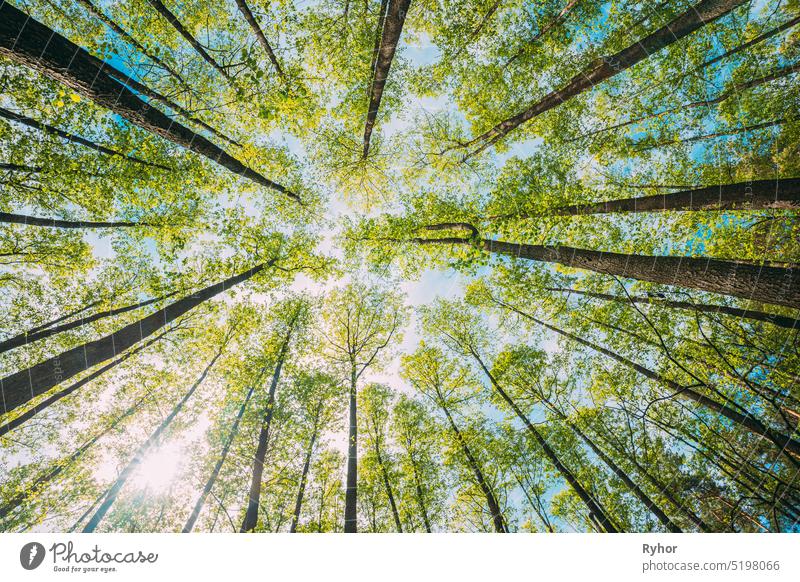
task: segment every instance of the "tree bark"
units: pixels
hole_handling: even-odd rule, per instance
[[[12,172],[17,172],[40,173],[43,169],[40,167],[28,166],[19,164],[9,163],[0,163],[0,170],[6,170]]]
[[[348,441],[348,456],[346,480],[344,533],[357,533],[357,473],[358,457],[357,394],[357,376],[354,364],[351,371],[351,378],[349,394],[349,418]]]
[[[175,294],[174,292],[159,297],[123,307],[104,311],[93,314],[87,317],[81,318],[65,324],[50,327],[46,329],[34,332],[27,332],[16,336],[7,340],[0,342],[0,354],[20,346],[29,344],[58,334],[67,331],[84,326],[95,321],[141,308],[164,300]]]
[[[416,462],[411,453],[409,453],[415,484],[416,495],[425,527],[426,533],[432,533],[432,530],[428,513],[424,498],[424,494]]]
[[[285,84],[286,78],[275,53],[245,0],[235,0],[238,8],[253,31],[259,43],[265,51],[281,79]]]
[[[146,338],[192,309],[222,292],[249,279],[267,267],[273,265],[276,260],[270,260],[221,282],[204,288],[165,307],[100,339],[81,345],[19,372],[10,375],[0,380],[5,400],[5,411],[10,412],[49,390],[58,384],[93,366],[114,356]]]
[[[574,77],[563,87],[550,93],[523,111],[499,123],[489,130],[471,141],[470,145],[480,141],[485,143],[466,157],[472,156],[498,141],[510,132],[531,119],[582,93],[600,83],[617,75],[664,48],[678,41],[713,21],[725,15],[735,8],[745,3],[744,0],[701,0],[700,2],[658,30],[615,54],[599,58]]]
[[[128,227],[153,226],[146,223],[142,223],[122,221],[94,221],[72,220],[52,219],[37,217],[21,214],[0,212],[0,223],[20,224],[28,226],[47,227],[72,229],[93,228],[107,228]]]
[[[653,305],[662,305],[670,308],[693,311],[704,313],[723,314],[735,317],[770,323],[777,326],[792,330],[800,330],[800,320],[790,317],[758,311],[721,305],[702,303],[696,303],[689,301],[677,301],[654,297],[642,296],[623,297],[615,295],[564,288],[548,288],[546,290],[586,296],[601,300],[622,303],[641,303]]]
[[[228,81],[233,81],[228,71],[217,62],[182,24],[172,12],[159,0],[146,0],[160,15],[170,23],[173,27],[194,49],[202,58],[214,68]]]
[[[761,265],[746,261],[734,261],[706,258],[639,255],[598,251],[562,246],[533,245],[478,238],[477,243],[486,251],[532,261],[562,264],[568,267],[666,285],[674,285],[751,300],[800,309],[800,269]],[[472,238],[448,237],[437,239],[414,238],[410,241],[419,244],[450,244],[473,245]]]
[[[117,81],[107,72],[113,68],[97,59],[67,39],[7,3],[0,4],[0,55],[40,72],[144,129],[207,158],[236,174],[269,188],[276,190],[299,202],[299,197],[281,185],[270,180],[252,170],[204,137],[183,126],[143,101],[124,85]]]
[[[92,517],[82,530],[83,533],[90,533],[94,532],[113,504],[122,488],[140,465],[148,453],[159,444],[162,435],[169,427],[177,415],[196,390],[202,383],[217,360],[223,353],[224,345],[222,345],[196,381],[152,434],[137,450],[134,455],[113,484],[105,498]]]
[[[362,158],[368,158],[371,136],[380,106],[385,85],[401,34],[407,12],[412,0],[389,0],[386,13],[380,45],[372,74],[370,98],[365,126],[363,152]]]
[[[316,414],[313,425],[312,433],[310,438],[298,487],[293,516],[290,528],[290,533],[296,533],[299,523],[308,474],[313,455],[315,443],[317,438],[319,418],[322,406],[322,402],[320,401]]]
[[[240,533],[252,532],[258,524],[260,497],[264,464],[268,446],[271,426],[274,413],[275,401],[275,396],[283,365],[287,355],[294,327],[298,314],[295,314],[289,324],[288,330],[280,349],[274,369],[266,403],[256,452],[254,458],[251,483],[248,498],[248,506],[240,529]]]
[[[451,429],[459,445],[467,460],[469,466],[472,471],[478,485],[486,498],[488,508],[492,518],[496,533],[508,533],[505,524],[500,507],[489,485],[486,481],[482,471],[476,459],[469,448],[463,436],[443,401],[440,400],[440,405],[448,420]]]
[[[533,425],[527,417],[499,383],[480,357],[473,349],[469,348],[470,352],[485,374],[496,391],[523,423],[550,461],[570,486],[588,509],[590,517],[594,516],[604,532],[611,533],[618,533],[617,529],[607,512],[601,505],[599,501],[595,500],[588,491],[584,488],[570,469],[566,467],[544,437]]]
[[[89,309],[96,306],[102,302],[97,300],[77,309],[55,319],[27,330],[26,334],[32,334],[55,325],[80,314]]]
[[[134,355],[142,351],[162,338],[169,332],[169,330],[160,334],[151,340],[129,351],[102,367],[89,374],[80,380],[61,390],[50,396],[20,415],[0,427],[0,437],[23,424],[42,411],[100,376],[106,372],[122,363]]]
[[[207,498],[213,487],[225,461],[233,441],[238,432],[238,427],[254,391],[252,386],[248,392],[245,399],[241,405],[219,457],[189,517],[182,530],[182,533],[190,533],[193,529]]]
[[[627,198],[593,203],[576,204],[558,207],[545,213],[550,216],[566,216],[614,213],[636,213],[674,211],[710,211],[757,210],[771,209],[792,210],[800,208],[800,178],[771,179],[704,187],[697,189],[640,197]],[[518,218],[526,218],[530,215],[522,215]]]
[[[540,320],[504,302],[494,299],[497,304],[511,310],[525,318],[562,336],[577,342],[630,368],[649,379],[661,384],[674,392],[671,397],[678,397],[692,401],[711,410],[723,416],[757,436],[766,439],[775,445],[779,451],[786,454],[795,462],[800,458],[800,442],[793,439],[766,426],[751,415],[745,415],[696,391],[690,387],[683,386],[643,366],[599,345],[593,343],[583,338]]]
[[[386,468],[379,448],[378,449],[377,442],[375,446],[377,458],[381,471],[390,506],[398,533],[403,533],[402,523],[400,519],[395,499],[389,478],[388,472]]]
[[[112,156],[120,157],[135,163],[168,171],[173,171],[169,167],[159,164],[146,161],[141,159],[95,143],[87,139],[64,131],[57,128],[4,108],[0,107],[0,117],[13,121],[49,134],[53,134],[69,142],[79,144],[98,152]]]

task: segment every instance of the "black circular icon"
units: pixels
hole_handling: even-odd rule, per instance
[[[20,562],[23,568],[30,570],[36,569],[43,562],[45,555],[45,549],[43,545],[37,542],[30,542],[23,546],[20,552]]]

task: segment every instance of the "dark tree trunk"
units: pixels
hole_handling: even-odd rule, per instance
[[[254,391],[255,390],[251,387],[248,392],[245,399],[241,405],[219,457],[187,521],[182,530],[182,533],[188,533],[192,531],[205,503],[206,498],[210,493],[225,461],[233,441],[237,434],[239,425]]]
[[[568,467],[566,467],[544,437],[533,425],[528,418],[506,392],[476,352],[470,348],[471,353],[497,392],[523,423],[550,461],[586,506],[590,516],[594,516],[604,532],[611,533],[618,533],[617,529],[607,512],[580,483],[577,478]]]
[[[245,0],[235,0],[238,8],[253,31],[259,43],[267,54],[272,64],[281,78],[282,81],[286,82],[286,78],[274,51]]]
[[[0,170],[5,170],[13,172],[41,173],[42,169],[41,167],[28,166],[19,164],[9,163],[0,163]]]
[[[561,264],[568,267],[588,270],[600,273],[666,285],[673,285],[800,309],[800,270],[788,267],[763,266],[747,261],[734,261],[705,258],[639,255],[598,251],[562,246],[533,245],[480,238],[478,244],[486,251],[526,260]],[[450,244],[473,245],[472,239],[457,237],[435,239],[416,238],[411,241],[418,244]]]
[[[31,333],[20,334],[7,340],[0,342],[0,353],[47,338],[60,333],[81,327],[95,321],[134,310],[159,302],[172,296],[175,292],[169,294],[134,304],[119,308],[104,311],[93,314],[87,317],[78,319],[65,324],[50,327],[46,329]]]
[[[231,77],[227,70],[217,62],[182,24],[172,12],[159,0],[146,0],[160,15],[170,23],[173,27],[194,49],[202,58],[214,68],[228,81],[232,81]]]
[[[55,325],[80,314],[89,309],[96,306],[102,302],[98,300],[77,309],[55,319],[35,327],[29,329],[24,333],[32,334]]]
[[[249,279],[275,262],[271,260],[218,283],[204,288],[165,307],[104,337],[69,350],[36,365],[8,376],[1,380],[4,391],[6,413],[12,411],[36,397],[46,392],[58,384],[110,358],[143,340],[197,306],[232,287]]]
[[[562,216],[613,213],[636,213],[674,211],[716,211],[782,209],[790,210],[800,208],[800,178],[788,178],[786,179],[764,180],[712,186],[684,191],[590,203],[563,206],[543,213],[550,216]],[[526,218],[527,214],[519,217]]]
[[[690,387],[683,386],[655,372],[612,351],[591,342],[583,338],[542,321],[502,301],[494,300],[500,305],[558,334],[577,342],[622,364],[634,370],[647,378],[663,385],[673,391],[672,397],[678,397],[692,401],[713,411],[727,418],[737,425],[741,426],[761,438],[765,438],[771,442],[782,452],[788,454],[793,461],[800,459],[800,442],[797,441],[766,426],[751,415],[745,415],[696,391]]]
[[[49,134],[53,134],[69,142],[81,145],[106,155],[120,157],[135,163],[168,171],[172,169],[160,164],[149,162],[141,159],[95,143],[82,137],[69,133],[47,124],[38,121],[28,117],[0,107],[0,117],[13,121]]]
[[[694,143],[744,133],[772,127],[785,123],[786,119],[783,118],[738,128],[733,128],[728,130],[694,136],[686,138],[680,138],[673,140],[667,140],[646,145],[642,147],[633,149],[634,151],[641,152],[650,150],[666,146]]]
[[[111,362],[89,374],[78,381],[50,396],[20,415],[0,427],[0,437],[20,426],[45,409],[82,387],[111,369],[117,366],[136,354],[142,351],[162,338],[169,332],[169,330],[158,335],[154,338],[122,355]]]
[[[150,436],[137,450],[109,490],[105,498],[92,517],[83,529],[82,533],[90,533],[94,532],[115,501],[120,491],[139,466],[151,449],[157,447],[163,434],[169,427],[174,419],[197,389],[202,383],[217,360],[223,354],[224,344],[219,349],[202,373],[198,379],[175,406],[170,413]]]
[[[0,223],[20,224],[29,226],[63,228],[69,229],[100,228],[135,227],[142,226],[152,226],[145,223],[118,221],[92,221],[72,220],[50,219],[20,214],[12,213],[0,212]]]
[[[387,495],[397,530],[400,534],[403,532],[402,524],[397,507],[392,487],[390,481],[389,476],[379,449],[376,443],[376,453],[378,462],[381,469],[382,476]]]
[[[144,399],[141,399],[123,413],[98,434],[88,440],[65,459],[59,462],[55,467],[36,478],[25,490],[14,495],[0,506],[0,519],[6,517],[13,509],[21,504],[29,497],[36,494],[82,456],[88,450],[102,438],[117,427],[121,422],[138,410]]]
[[[455,423],[447,407],[440,401],[440,405],[448,420],[451,429],[459,445],[467,460],[469,466],[472,471],[478,485],[486,498],[488,508],[491,515],[494,526],[497,533],[508,533],[506,528],[501,510],[495,496],[485,478],[483,472],[474,456],[468,446],[462,434]]]
[[[320,402],[316,412],[312,432],[307,449],[297,493],[292,521],[290,527],[290,533],[296,533],[300,518],[307,480],[309,470],[312,459],[318,431],[319,416],[321,412],[322,402]]]
[[[416,495],[424,525],[427,533],[432,533],[432,530],[424,497],[424,493],[416,461],[411,451],[409,449],[409,457],[411,464],[414,478]]]
[[[750,89],[787,76],[792,74],[800,69],[800,63],[780,68],[767,75],[734,85],[729,89],[721,93],[717,97],[684,104],[669,109],[646,115],[610,126],[591,131],[569,140],[569,143],[603,133],[623,128],[644,121],[661,117],[672,113],[676,113],[686,110],[717,105],[738,94],[742,91]]]
[[[383,28],[380,45],[376,58],[372,78],[369,103],[365,127],[364,137],[363,158],[369,155],[370,140],[380,106],[385,85],[401,34],[407,12],[412,0],[389,0],[385,19],[382,24]]]
[[[580,0],[570,0],[566,6],[560,11],[558,15],[545,26],[529,41],[505,62],[504,67],[505,69],[514,61],[521,56],[535,43],[566,18],[567,15],[573,10]]]
[[[485,26],[492,18],[500,6],[502,0],[496,0],[494,4],[489,9],[472,32],[469,35],[466,40],[451,58],[454,62],[468,46],[478,37]]]
[[[113,68],[97,59],[67,39],[7,3],[0,4],[0,55],[40,72],[144,129],[207,158],[236,174],[269,188],[276,190],[298,201],[299,197],[287,189],[252,170],[207,139],[176,122],[141,99],[106,72]]]
[[[624,297],[608,294],[564,288],[548,288],[548,290],[586,296],[607,301],[623,303],[642,303],[654,305],[662,305],[666,307],[703,313],[722,314],[768,323],[788,329],[800,329],[800,320],[786,316],[758,311],[727,306],[686,301],[675,301],[657,297],[638,296]]]
[[[703,0],[666,25],[640,40],[615,54],[599,58],[574,77],[563,87],[550,93],[520,113],[503,121],[470,142],[472,144],[480,141],[485,143],[468,156],[474,155],[497,141],[522,124],[606,80],[615,76],[664,48],[678,41],[743,4],[745,0]]]
[[[286,359],[297,315],[290,321],[288,330],[278,355],[273,373],[266,403],[256,451],[253,464],[251,484],[249,492],[247,509],[240,529],[240,533],[252,532],[257,526],[259,514],[260,497],[264,464],[269,442],[270,431],[275,407],[275,396],[283,365]]]
[[[357,377],[354,365],[351,371],[351,380],[349,394],[349,419],[348,442],[348,455],[346,481],[344,533],[357,533],[357,480],[358,448],[357,405]]]

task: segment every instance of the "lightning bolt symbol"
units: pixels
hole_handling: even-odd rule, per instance
[[[29,566],[31,565],[34,559],[38,552],[38,548],[35,545],[31,547],[29,555]]]

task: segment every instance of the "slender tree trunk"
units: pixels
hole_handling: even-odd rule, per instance
[[[227,70],[216,61],[183,25],[171,11],[159,0],[146,0],[160,15],[170,23],[173,27],[194,49],[200,56],[223,76],[228,82],[233,81]]]
[[[655,372],[612,351],[591,342],[583,338],[542,321],[502,301],[494,300],[500,305],[515,312],[537,324],[611,358],[620,363],[636,371],[647,378],[665,386],[674,392],[672,396],[693,401],[727,418],[737,425],[741,426],[759,437],[769,440],[782,452],[788,454],[790,459],[796,462],[800,457],[800,442],[795,440],[768,427],[749,414],[745,415],[700,393],[689,387],[681,385]]]
[[[376,442],[375,446],[377,458],[381,471],[390,506],[398,533],[402,533],[403,531],[402,525],[390,481],[389,476],[379,449]]]
[[[7,340],[0,342],[0,354],[23,345],[27,345],[34,342],[48,338],[63,332],[78,328],[98,320],[110,317],[147,306],[164,300],[174,295],[175,292],[159,297],[123,307],[104,311],[96,313],[84,318],[78,319],[68,323],[50,327],[46,329],[31,333],[20,334]]]
[[[495,496],[486,480],[480,467],[476,459],[469,448],[462,434],[455,423],[449,411],[441,399],[439,404],[447,418],[451,429],[461,449],[465,456],[478,484],[486,499],[488,508],[492,518],[496,533],[508,533],[506,528],[501,510]]]
[[[641,296],[623,297],[615,295],[564,288],[547,288],[547,290],[586,296],[607,301],[623,303],[642,303],[654,305],[662,305],[666,307],[703,313],[723,314],[735,317],[770,323],[777,326],[789,329],[800,329],[800,320],[786,316],[758,311],[714,304],[698,303],[687,301],[674,301],[661,298]]]
[[[0,212],[0,223],[20,224],[28,226],[47,227],[72,229],[95,228],[139,227],[140,226],[152,226],[145,223],[130,222],[122,221],[93,221],[49,219],[20,214],[12,213]]]
[[[629,489],[634,495],[661,523],[669,532],[676,533],[682,533],[682,529],[675,524],[649,495],[645,492],[629,477],[625,471],[621,468],[587,435],[574,423],[568,420],[565,415],[557,411],[556,413],[567,425],[608,467]],[[550,408],[555,410],[551,403]]]
[[[409,457],[411,464],[414,478],[416,495],[424,525],[427,533],[432,533],[432,530],[424,498],[424,493],[416,461],[411,451],[409,449]]]
[[[3,390],[5,411],[10,412],[49,390],[58,384],[112,357],[148,337],[192,309],[220,293],[249,279],[267,267],[273,265],[276,260],[270,260],[221,282],[202,289],[167,306],[100,339],[78,346],[31,367],[0,379],[0,386]]]
[[[286,77],[274,52],[263,31],[256,20],[245,0],[235,0],[238,8],[253,31],[259,43],[267,54],[273,66],[283,82],[286,83]]]
[[[736,95],[743,91],[753,88],[790,75],[800,69],[800,62],[792,65],[780,68],[767,75],[736,84],[714,98],[687,103],[668,109],[635,118],[610,126],[588,132],[567,141],[570,143],[602,133],[619,129],[651,119],[659,118],[669,114],[681,112],[685,110],[717,105]]]
[[[298,487],[293,516],[290,528],[290,533],[296,533],[299,523],[304,495],[307,482],[307,478],[314,451],[314,447],[316,442],[318,430],[319,415],[321,411],[322,402],[321,401],[314,420],[312,433],[310,438]]]
[[[588,509],[590,517],[593,516],[601,526],[603,531],[610,533],[618,533],[617,529],[607,512],[580,483],[577,478],[568,467],[566,467],[544,437],[533,425],[528,418],[506,392],[482,360],[477,352],[470,347],[470,352],[497,392],[513,411],[526,427],[528,431],[534,438],[547,457]]]
[[[733,128],[728,130],[698,135],[686,138],[681,138],[653,143],[639,148],[635,148],[634,151],[641,152],[672,145],[694,143],[702,141],[706,141],[722,137],[740,134],[781,125],[787,121],[784,117],[780,119],[773,120],[739,128]]]
[[[273,373],[266,403],[256,452],[254,458],[251,483],[248,498],[248,506],[240,529],[240,533],[252,532],[258,524],[260,497],[264,464],[268,446],[271,426],[275,405],[275,396],[283,365],[287,356],[290,342],[298,314],[295,314],[289,324],[288,330],[280,349]]]
[[[97,300],[55,319],[40,325],[31,328],[21,335],[29,334],[33,334],[44,329],[50,328],[55,325],[80,314],[85,311],[94,307],[101,303],[101,301]]]
[[[637,255],[598,251],[562,246],[533,245],[480,238],[477,243],[486,251],[532,261],[554,263],[574,268],[665,285],[673,285],[800,309],[800,270],[788,267],[760,266],[753,262],[724,260],[705,258]],[[473,245],[472,239],[457,237],[435,239],[416,238],[411,241],[417,244],[450,244]]]
[[[137,450],[134,455],[113,484],[104,500],[82,531],[84,533],[91,533],[95,531],[115,501],[119,493],[129,479],[140,465],[148,453],[160,443],[162,434],[169,428],[174,419],[197,389],[202,383],[217,360],[222,354],[225,346],[222,345],[196,381],[152,434]]]
[[[160,164],[149,162],[134,156],[128,155],[118,151],[96,143],[82,137],[66,132],[55,127],[38,121],[31,118],[4,108],[0,107],[0,117],[38,130],[42,132],[55,135],[69,142],[81,145],[98,152],[111,156],[120,157],[132,162],[150,167],[171,171],[171,168]]]
[[[254,391],[252,386],[248,391],[245,399],[241,405],[219,457],[189,517],[182,530],[182,533],[188,533],[192,531],[205,503],[207,497],[210,493],[225,461],[233,441],[237,434],[240,422]]]
[[[144,400],[144,397],[130,407],[99,433],[85,442],[64,460],[58,462],[55,467],[36,478],[26,490],[18,493],[3,502],[0,506],[0,519],[4,518],[15,508],[21,504],[29,497],[36,494],[82,456],[103,437],[113,430],[124,420],[137,411]]]
[[[376,121],[385,85],[401,34],[407,12],[412,0],[389,0],[384,21],[381,41],[372,75],[372,79],[369,104],[365,126],[363,154],[362,158],[367,158],[369,152],[371,135]]]
[[[597,59],[560,89],[553,91],[523,111],[499,123],[491,129],[471,141],[470,145],[480,141],[484,144],[466,157],[474,155],[493,144],[524,123],[624,71],[655,53],[687,36],[711,22],[725,15],[735,8],[745,3],[744,0],[701,0],[701,1],[663,27],[617,53]]]
[[[142,100],[129,89],[106,72],[114,68],[93,57],[86,51],[6,2],[0,5],[0,55],[40,72],[144,129],[207,158],[236,174],[269,188],[276,190],[298,201],[299,197],[287,189],[252,170],[204,137],[183,126]]]
[[[102,367],[97,369],[80,380],[61,390],[53,394],[28,410],[0,427],[0,437],[23,424],[42,411],[90,382],[158,341],[171,331],[169,330],[158,335],[154,338],[129,351]]]
[[[634,197],[593,203],[577,204],[559,207],[551,211],[546,211],[546,215],[553,216],[586,215],[612,213],[638,213],[672,211],[730,211],[734,210],[793,209],[800,207],[800,178],[788,178],[786,179],[762,180],[722,185],[642,197]],[[527,214],[519,218],[528,218]]]
[[[461,54],[480,34],[483,29],[494,15],[500,6],[503,0],[496,0],[483,17],[475,28],[469,35],[465,41],[451,58],[454,63]]]
[[[570,0],[566,6],[560,11],[558,15],[539,31],[537,34],[506,61],[503,68],[507,68],[510,64],[525,53],[535,43],[566,18],[567,15],[573,10],[580,0]]]
[[[18,172],[39,173],[43,170],[41,169],[43,168],[11,163],[0,163],[0,170],[5,170],[13,172]]]
[[[348,455],[346,481],[344,533],[357,533],[357,483],[358,447],[357,404],[357,377],[354,363],[351,370],[351,378],[349,394],[349,420],[348,443]]]

